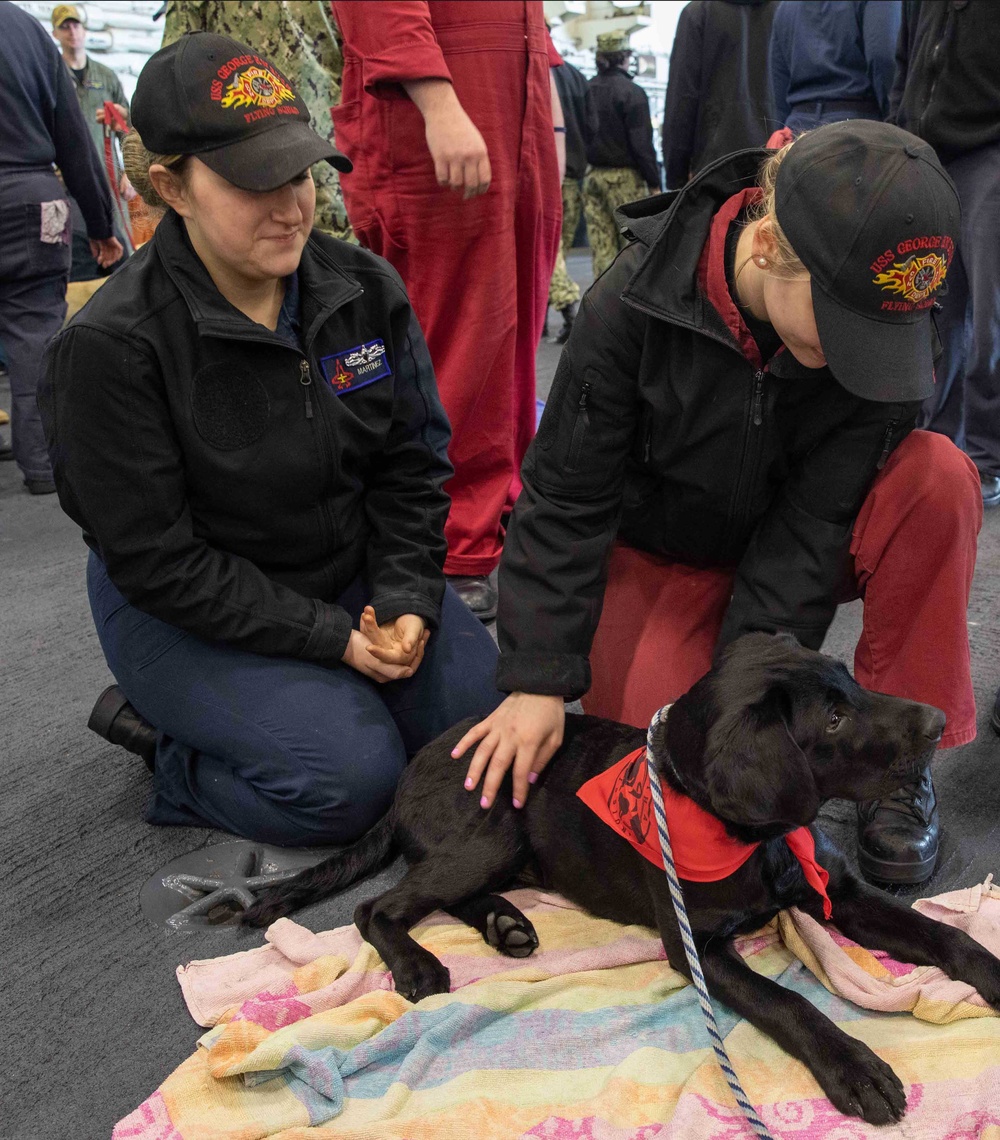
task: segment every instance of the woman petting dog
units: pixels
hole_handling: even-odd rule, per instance
[[[498,686],[509,697],[456,744],[455,757],[476,746],[465,780],[488,808],[511,767],[516,807],[564,738],[564,700],[581,697],[588,712],[639,726],[708,671],[715,650],[748,631],[790,631],[804,646],[819,648],[839,601],[864,599],[863,632],[855,653],[855,677],[867,689],[929,703],[948,716],[940,748],[964,744],[976,735],[966,618],[983,505],[975,466],[944,436],[912,429],[921,401],[933,391],[933,305],[944,286],[960,226],[956,190],[929,145],[892,125],[858,120],[819,127],[775,152],[745,151],[716,162],[680,191],[626,206],[621,213],[631,243],[588,292],[560,362],[538,434],[529,451],[500,569]],[[921,883],[933,872],[940,825],[928,766],[898,791],[859,805],[859,861],[866,876],[880,883]]]
[[[51,346],[40,398],[62,507],[82,527],[89,549],[88,588],[98,636],[117,685],[101,694],[89,723],[99,734],[146,757],[155,774],[147,818],[152,823],[212,826],[262,841],[291,845],[350,841],[386,812],[408,757],[464,716],[484,716],[503,699],[492,683],[497,654],[490,635],[444,582],[448,428],[425,343],[398,274],[378,256],[312,230],[315,195],[310,166],[324,160],[347,172],[351,163],[310,128],[307,110],[279,70],[248,47],[223,36],[197,32],[161,50],[146,63],[135,92],[128,174],[146,200],[167,210],[152,239],[93,299]]]

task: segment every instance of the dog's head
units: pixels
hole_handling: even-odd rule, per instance
[[[689,794],[736,830],[742,838],[765,838],[811,822],[826,799],[836,797],[860,801],[884,796],[902,785],[930,761],[945,726],[945,714],[932,706],[872,692],[858,685],[839,661],[800,646],[791,636],[758,633],[744,636],[725,650],[709,673],[673,706],[665,729],[672,764]]]

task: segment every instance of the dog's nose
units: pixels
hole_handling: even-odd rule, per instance
[[[923,710],[922,734],[932,743],[937,743],[942,737],[946,719],[945,714],[939,709],[928,706]]]

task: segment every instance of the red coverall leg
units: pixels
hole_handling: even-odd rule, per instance
[[[863,687],[932,704],[946,712],[947,724],[940,748],[965,744],[977,735],[966,617],[983,509],[978,474],[970,460],[943,435],[915,430],[897,447],[872,486],[854,526],[851,548],[857,593],[864,601],[862,634],[855,651],[854,676]],[[586,712],[646,728],[655,709],[675,700],[708,670],[731,593],[732,574],[725,570],[696,570],[619,544],[612,555],[604,607],[591,654],[593,686],[582,702]]]
[[[449,574],[484,575],[496,566],[502,549],[501,513],[520,489],[518,471],[535,426],[535,359],[561,227],[561,193],[552,126],[548,53],[540,4],[485,1],[473,4],[336,4],[345,39],[343,104],[334,110],[337,145],[355,162],[355,171],[341,178],[348,215],[360,242],[391,262],[403,279],[429,348],[453,434],[449,454],[456,473],[445,488],[453,499],[446,531],[449,551],[444,570]],[[437,183],[420,112],[397,83],[370,82],[392,57],[394,35],[419,34],[425,41],[436,41],[458,98],[485,140],[493,173],[489,192],[469,201]]]

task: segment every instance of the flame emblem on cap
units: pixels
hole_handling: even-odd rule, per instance
[[[220,102],[223,108],[252,106],[270,108],[295,99],[294,93],[275,73],[260,66],[250,66],[234,76]]]
[[[947,262],[941,254],[931,253],[923,255],[914,254],[902,262],[894,263],[891,269],[886,272],[879,272],[872,281],[886,291],[901,295],[907,302],[918,303],[924,300],[944,282],[947,272]]]

